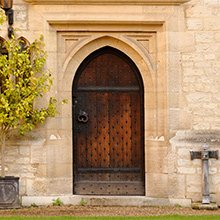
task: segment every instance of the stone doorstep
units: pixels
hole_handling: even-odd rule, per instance
[[[22,205],[25,206],[29,206],[34,203],[37,205],[52,205],[53,199],[61,198],[59,199],[65,204],[76,205],[80,205],[80,201],[83,199],[86,203],[87,205],[92,206],[174,206],[178,204],[179,205],[185,207],[190,207],[191,205],[191,200],[189,199],[178,199],[160,198],[156,198],[141,196],[88,196],[78,195],[62,196],[56,195],[58,196],[23,196],[22,199]]]
[[[198,203],[192,203],[191,207],[194,209],[203,210],[217,210],[218,208],[217,204],[215,203],[206,204]]]

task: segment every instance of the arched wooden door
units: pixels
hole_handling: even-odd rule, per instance
[[[143,83],[139,72],[136,66],[130,58],[118,50],[109,47],[105,47],[90,54],[82,63],[78,69],[73,84],[73,114],[74,158],[74,194],[91,195],[144,195],[144,148],[143,144],[144,136],[143,127],[144,123],[143,112]]]

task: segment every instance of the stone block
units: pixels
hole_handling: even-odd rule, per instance
[[[190,149],[189,149],[185,147],[186,148],[176,148],[178,149],[177,152],[178,156],[181,157],[187,157],[187,159],[190,155]]]
[[[200,160],[193,160],[192,163],[193,166],[202,166],[202,161]]]
[[[27,20],[27,12],[25,11],[15,11],[15,20],[18,21],[23,21],[23,22]]]
[[[218,53],[220,49],[220,45],[218,44],[199,44],[195,45],[196,52],[201,53],[213,53],[217,52]]]
[[[180,166],[187,166],[191,165],[191,161],[190,158],[188,159],[178,159],[177,164]]]
[[[204,0],[204,4],[213,5],[220,5],[220,0]]]
[[[19,146],[19,151],[20,155],[25,156],[29,156],[30,154],[30,147],[28,146]]]
[[[176,204],[178,204],[183,207],[190,207],[191,205],[191,199],[185,199],[187,198],[182,199],[176,198],[172,199],[174,198],[171,198],[169,199],[171,204],[174,206],[176,206]]]
[[[207,7],[207,5],[200,5],[199,4],[192,6],[188,7],[185,11],[187,19],[188,18],[201,18],[212,17],[212,9],[211,7]],[[211,1],[213,0],[209,0]]]
[[[14,10],[17,11],[26,11],[28,8],[28,6],[23,4],[14,4],[13,7]]]
[[[205,60],[210,61],[211,60],[215,60],[216,59],[216,55],[214,54],[205,54]],[[215,36],[216,36],[216,35],[215,34]]]
[[[214,36],[212,32],[197,32],[195,36],[195,41],[198,43],[212,43],[214,39]]]
[[[204,74],[204,70],[201,68],[183,68],[183,72],[184,76],[200,76]]]
[[[186,194],[185,196],[186,187],[185,182],[185,177],[184,175],[174,174],[169,174],[169,181],[168,185],[169,197],[172,198],[185,198]]]
[[[19,194],[21,195],[25,195],[26,193],[26,187],[22,186],[19,185]]]
[[[48,164],[47,167],[47,177],[50,178],[71,178],[72,176],[72,164],[62,164],[58,163],[60,164]]]
[[[188,18],[187,21],[187,26],[188,30],[202,30],[203,28],[203,20],[198,18]]]
[[[148,154],[146,157],[146,171],[150,173],[162,173],[167,172],[167,153],[167,147],[163,147],[159,146],[158,147],[154,146],[150,147],[150,145],[147,149]]]
[[[180,110],[178,109],[170,109],[169,112],[169,125],[171,130],[178,130],[180,126]]]
[[[37,166],[35,173],[36,178],[46,178],[47,176],[47,165],[43,164],[44,165],[40,164],[38,165]]]
[[[219,102],[220,100],[220,94],[213,94],[213,98],[214,100],[212,101],[216,101]]]
[[[198,203],[193,203],[192,206],[193,209],[204,210],[213,210],[211,211],[216,210],[218,209],[218,207],[216,203],[205,204],[199,203]]]
[[[218,192],[214,195],[213,196],[213,201],[215,201],[219,207],[220,203],[220,193]]]
[[[196,168],[192,167],[178,167],[177,169],[178,173],[183,174],[195,174],[196,172]]]
[[[214,38],[217,43],[219,43],[220,41],[220,33],[218,32],[214,34]]]
[[[15,162],[18,164],[28,164],[30,162],[30,158],[28,157],[19,157],[15,159]]]
[[[185,61],[194,61],[192,62],[199,61],[203,61],[203,55],[200,53],[186,53],[182,55],[182,60]]]
[[[186,95],[186,98],[188,102],[193,102],[193,103],[197,102],[195,103],[201,102],[205,102],[203,101],[208,102],[210,102],[212,98],[212,95],[210,94],[205,93],[201,93],[197,92],[198,93],[194,93]]]
[[[216,130],[220,130],[220,122],[215,122],[211,123],[211,129]]]
[[[204,29],[207,31],[211,31],[209,32],[214,31],[218,31],[220,30],[220,26],[219,22],[220,24],[220,20],[219,18],[215,18],[213,19],[205,19],[204,24]],[[207,34],[208,36],[208,33]]]
[[[198,109],[194,110],[194,115],[197,116],[212,116],[213,114],[213,110],[211,109]],[[203,125],[201,126],[205,126],[209,123],[202,123]],[[202,128],[201,130],[203,130]]]
[[[207,103],[209,104],[205,103],[203,105],[204,108],[211,109],[216,109],[218,106],[218,104],[214,103]]]
[[[7,144],[5,152],[6,156],[15,156],[15,157],[19,154],[18,147],[19,146],[8,146]]]
[[[68,195],[72,194],[73,188],[73,182],[72,178],[47,178],[47,183],[49,187],[47,189],[47,194],[50,195]]]
[[[199,62],[195,62],[194,65],[196,68],[202,68],[200,67],[207,68],[211,68],[212,67],[212,63],[208,62],[201,61]]]
[[[71,120],[68,118],[60,118],[58,119],[57,120],[57,124],[59,124],[59,128],[63,130],[71,130],[72,128],[72,120]],[[54,126],[53,128],[55,128]]]
[[[202,168],[196,168],[196,173],[198,174],[202,174]]]
[[[179,53],[170,53],[169,56],[169,62],[168,66],[169,72],[168,78],[169,77],[168,85],[169,89],[169,92],[176,93],[178,93],[180,88],[180,70],[180,62],[179,62],[181,58]]]
[[[72,144],[71,140],[63,139],[57,139],[48,141],[49,142],[47,145],[47,163],[52,164],[71,164],[72,162]]]
[[[187,85],[185,86],[189,87],[188,84],[193,82],[197,82],[197,78],[199,77],[195,76],[192,76],[188,75],[190,76],[183,76],[183,80],[182,78],[184,85]]]
[[[189,198],[193,201],[191,202],[194,202],[202,201],[202,196],[201,192],[187,192],[187,198]]]
[[[24,22],[20,21],[17,21],[16,24],[16,28],[18,28],[18,29],[23,31],[28,29],[28,25],[27,21],[22,21]]]
[[[14,164],[10,164],[9,167],[10,172],[17,174],[23,173],[27,172],[28,168],[27,169],[27,165],[20,164],[19,167],[17,164],[13,163]]]
[[[38,179],[27,179],[27,194],[30,196],[38,195],[45,196],[47,193],[47,183],[46,179],[40,178]]]
[[[219,17],[220,15],[220,7],[219,6],[215,6],[214,8],[213,6],[213,12],[211,13],[215,16]]]
[[[210,123],[206,122],[203,122],[199,123],[193,123],[193,129],[196,130],[206,130],[210,129]]]
[[[184,130],[186,130],[191,129],[192,125],[190,124],[192,124],[192,120],[191,119],[192,115],[187,111],[182,110],[181,112],[180,110],[180,125],[179,129]]]
[[[209,174],[212,175],[216,174],[217,172],[217,168],[215,167],[209,167]]]
[[[36,163],[45,164],[46,162],[47,155],[46,148],[44,145],[43,147],[44,143],[45,142],[39,142],[38,144],[34,145],[31,146],[31,163]]]
[[[198,174],[193,174],[195,175],[187,175],[186,178],[186,182],[187,186],[193,185],[200,186],[201,186],[202,182],[202,176]]]
[[[182,67],[187,68],[187,67],[191,67],[191,69],[194,65],[194,62],[193,61],[189,61],[185,60],[187,61],[182,61],[181,63]]]
[[[194,193],[201,193],[201,185],[187,185],[187,192]]]
[[[16,158],[12,156],[6,156],[5,158],[5,162],[8,163],[14,163]]]
[[[35,177],[36,176],[32,173],[23,173],[20,175],[21,177],[22,178],[34,179]]]
[[[164,198],[168,197],[168,176],[167,174],[155,173],[147,173],[147,184],[146,188],[147,188],[146,194],[147,196],[158,197],[164,197]]]

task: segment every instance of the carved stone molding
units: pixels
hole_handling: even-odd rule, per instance
[[[77,4],[136,4],[155,5],[179,5],[187,2],[191,0],[103,0],[105,1],[101,0],[24,0],[22,1],[34,4],[49,5],[58,5]]]

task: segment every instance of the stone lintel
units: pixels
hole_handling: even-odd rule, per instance
[[[187,2],[190,0],[107,0],[103,1],[99,0],[22,0],[25,2],[42,5],[58,5],[83,4],[127,4],[133,4],[152,5],[179,5]]]

